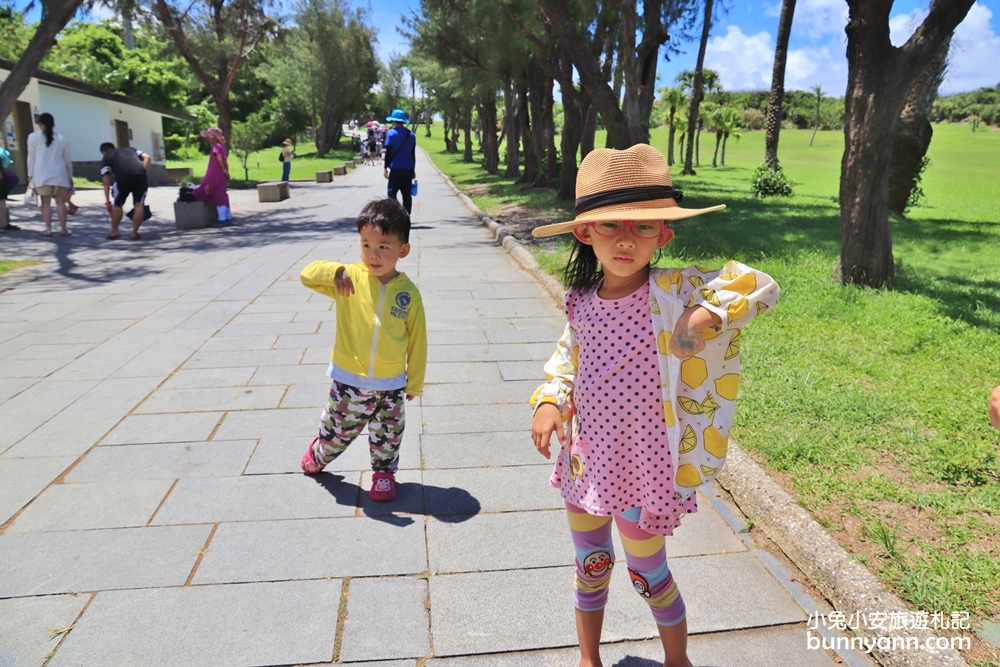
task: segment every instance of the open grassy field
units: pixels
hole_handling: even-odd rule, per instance
[[[300,144],[298,152],[292,163],[290,179],[314,179],[316,171],[328,170],[354,158],[354,153],[350,149],[350,139],[345,139],[341,146],[348,146],[347,150],[330,151],[323,159],[318,158],[312,147],[306,144]],[[253,153],[248,161],[249,182],[280,180],[282,173],[282,163],[278,161],[279,147],[272,147]],[[201,159],[192,161],[167,161],[167,167],[192,168],[195,182],[204,176],[208,161],[207,155]],[[246,181],[242,164],[230,150],[228,158],[231,178],[235,181]]]
[[[839,253],[840,224],[837,196],[844,139],[841,133],[821,132],[809,148],[809,131],[782,131],[778,156],[796,192],[789,198],[755,200],[748,195],[751,171],[763,158],[764,132],[748,133],[727,145],[726,167],[710,168],[714,137],[702,135],[702,166],[695,177],[674,177],[688,208],[727,203],[727,211],[676,223],[677,237],[666,249],[661,265],[720,265],[733,258],[774,275],[784,293],[775,311],[751,324],[744,333],[742,390],[733,435],[851,552],[918,611],[969,611],[979,620],[1000,614],[1000,433],[989,426],[986,399],[1000,380],[1000,253],[1000,131],[971,132],[968,125],[938,125],[929,153],[931,163],[923,179],[925,203],[892,225],[898,289],[880,291],[839,285],[831,278]],[[557,206],[551,191],[524,190],[461,163],[459,156],[440,153],[440,144],[430,149],[435,162],[489,214],[536,209],[541,217],[570,217],[564,205]],[[567,245],[559,242],[533,247],[544,267],[557,274],[565,260]],[[1000,659],[980,643],[974,664],[997,664]],[[654,130],[651,144],[666,153],[666,130]]]

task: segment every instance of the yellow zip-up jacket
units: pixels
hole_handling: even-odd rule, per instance
[[[422,395],[427,357],[427,341],[424,309],[418,289],[403,272],[384,285],[360,262],[348,265],[326,261],[315,261],[305,267],[300,276],[301,282],[307,287],[335,299],[337,314],[336,338],[331,358],[334,365],[356,376],[378,379],[393,378],[405,374],[405,393],[414,396]],[[346,297],[338,295],[334,286],[336,273],[343,266],[354,284],[354,294]]]

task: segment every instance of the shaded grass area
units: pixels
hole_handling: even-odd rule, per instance
[[[249,180],[247,180],[242,164],[230,149],[228,157],[229,169],[232,178],[231,187],[240,187],[240,184],[253,184],[263,181],[281,180],[283,164],[278,159],[281,147],[273,147],[254,152],[248,161]],[[317,157],[315,151],[308,151],[305,144],[299,146],[299,153],[293,158],[290,179],[314,178],[316,171],[332,170],[334,166],[342,164],[353,159],[354,153],[350,149],[331,151],[322,159]],[[207,154],[203,159],[191,161],[168,161],[166,166],[170,168],[192,168],[193,182],[198,182],[205,174],[208,163]],[[349,139],[344,145],[349,147]]]
[[[36,261],[6,260],[0,258],[0,276],[12,270],[25,266],[33,265],[39,263]]]
[[[1000,439],[987,420],[986,401],[1000,374],[1000,211],[993,193],[1000,173],[1000,132],[969,133],[967,126],[935,126],[930,167],[923,180],[924,204],[893,223],[898,289],[880,290],[842,286],[832,279],[839,252],[840,224],[837,197],[843,134],[823,131],[809,148],[807,131],[782,131],[779,156],[796,193],[788,199],[755,200],[748,195],[750,173],[763,156],[763,133],[749,133],[727,145],[727,167],[700,167],[696,176],[673,179],[684,192],[686,208],[726,202],[728,210],[676,223],[677,237],[665,250],[660,265],[720,265],[732,258],[772,274],[783,289],[777,309],[748,327],[743,337],[744,371],[733,436],[849,550],[918,611],[970,611],[979,618],[1000,614]],[[557,206],[550,191],[522,191],[507,180],[476,175],[477,167],[459,163],[461,157],[435,152],[433,160],[488,213],[512,202],[539,210],[541,217],[569,217],[567,208]],[[542,266],[558,276],[570,247],[564,240],[532,247]],[[711,164],[712,137],[702,136],[702,164]],[[653,132],[652,144],[665,152],[665,130]]]

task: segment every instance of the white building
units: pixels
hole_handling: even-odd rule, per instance
[[[100,144],[108,141],[118,146],[132,146],[150,155],[154,161],[150,176],[151,184],[167,184],[162,119],[168,117],[195,123],[195,117],[132,98],[105,92],[85,83],[38,69],[18,98],[13,113],[3,123],[3,143],[12,155],[19,177],[26,183],[26,142],[28,134],[38,129],[35,120],[43,112],[51,113],[55,120],[55,131],[67,138],[70,144],[75,176],[99,180]],[[0,58],[0,81],[5,80],[14,66],[13,62]]]

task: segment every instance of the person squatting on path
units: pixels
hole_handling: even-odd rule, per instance
[[[537,450],[549,459],[550,436],[555,432],[561,445],[550,480],[564,498],[576,553],[575,606],[582,667],[601,666],[599,646],[610,575],[615,562],[611,533],[612,520],[620,531],[631,582],[650,607],[665,651],[666,667],[688,667],[686,607],[666,561],[665,536],[672,534],[684,515],[697,511],[695,490],[715,477],[725,461],[738,384],[741,327],[776,304],[780,289],[770,276],[731,260],[720,272],[693,266],[681,269],[650,268],[652,259],[675,235],[668,223],[725,208],[685,209],[678,206],[683,194],[673,189],[667,164],[658,150],[642,144],[623,151],[599,149],[588,154],[581,164],[576,184],[576,220],[535,228],[536,238],[571,232],[576,239],[565,270],[567,326],[545,368],[547,380],[530,399],[535,411],[531,433]]]
[[[403,204],[408,214],[412,211],[412,197],[411,193],[412,183],[415,178],[415,162],[416,136],[404,126],[410,122],[406,113],[403,109],[395,109],[386,120],[392,123],[392,128],[387,133],[385,141],[385,148],[384,177],[388,179],[388,198],[396,200],[396,192],[402,192]]]
[[[405,422],[404,402],[422,394],[426,367],[427,343],[424,311],[419,290],[407,276],[396,269],[398,260],[409,255],[410,216],[395,199],[382,199],[367,203],[357,219],[362,261],[348,265],[326,261],[314,261],[304,268],[300,277],[304,285],[335,300],[337,325],[335,343],[327,374],[333,380],[327,405],[323,412],[317,437],[311,442],[300,463],[305,474],[315,475],[346,450],[368,424],[372,472],[371,499],[377,501],[391,501],[396,495],[395,477]]]
[[[55,200],[61,236],[68,236],[72,234],[67,227],[67,202],[73,183],[73,170],[69,142],[64,136],[54,132],[55,122],[53,116],[48,113],[41,113],[37,119],[38,131],[31,133],[27,140],[27,173],[30,187],[39,195],[42,215],[45,228],[43,236],[52,238],[51,211],[51,201]]]
[[[117,148],[110,141],[100,144],[100,151],[103,157],[100,171],[104,188],[105,206],[111,217],[111,230],[106,239],[113,240],[120,238],[119,226],[123,216],[123,207],[130,194],[133,200],[132,230],[130,236],[132,240],[140,239],[139,229],[144,219],[145,207],[145,199],[148,189],[148,173],[151,163],[151,157],[140,150],[128,147]]]

